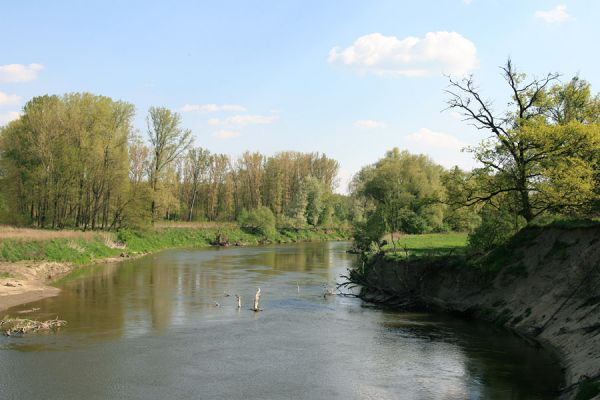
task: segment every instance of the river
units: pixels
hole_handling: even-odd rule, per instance
[[[16,315],[17,310],[40,308],[27,318],[49,319],[57,316],[69,323],[56,334],[0,338],[0,399],[418,399],[552,399],[562,379],[555,357],[529,345],[505,330],[486,324],[432,314],[404,313],[367,304],[356,298],[323,295],[323,284],[333,286],[356,259],[345,252],[349,243],[329,242],[240,248],[171,250],[116,264],[94,266],[60,284],[61,295],[8,310],[5,314]],[[251,300],[257,287],[261,287],[261,312],[250,311]],[[234,294],[242,295],[242,308],[238,310]]]

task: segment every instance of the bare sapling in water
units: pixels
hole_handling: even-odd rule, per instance
[[[257,311],[262,311],[259,307],[259,302],[260,298],[261,290],[262,289],[258,288],[255,295],[254,304],[252,311],[259,312]]]

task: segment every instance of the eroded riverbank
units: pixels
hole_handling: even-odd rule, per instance
[[[441,310],[491,322],[508,328],[528,339],[554,349],[562,358],[566,381],[561,394],[566,398],[574,398],[582,387],[597,385],[600,374],[600,227],[563,230],[556,228],[526,231],[516,238],[515,245],[496,258],[499,268],[495,270],[488,265],[479,268],[459,262],[448,262],[448,259],[417,260],[400,263],[378,260],[366,268],[361,280],[364,286],[362,297],[367,300],[417,309]]]

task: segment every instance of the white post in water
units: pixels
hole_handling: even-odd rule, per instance
[[[235,296],[237,299],[237,308],[240,309],[241,307],[241,298],[240,296],[236,294]]]
[[[261,311],[259,307],[259,302],[260,298],[261,290],[259,287],[255,295],[253,311],[258,312],[256,311]]]

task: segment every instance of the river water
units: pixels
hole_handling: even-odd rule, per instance
[[[45,319],[58,317],[69,322],[58,334],[0,338],[0,399],[403,399],[553,399],[562,379],[555,359],[545,352],[529,346],[509,332],[486,324],[470,322],[439,315],[404,313],[363,303],[360,299],[337,296],[323,297],[323,284],[334,285],[356,257],[345,253],[349,243],[332,242],[256,247],[194,250],[172,250],[112,265],[98,265],[61,284],[61,295],[8,310],[5,315],[34,307],[40,309],[27,317]],[[261,313],[249,310],[256,287],[261,287]],[[234,294],[242,295],[242,308],[238,310]]]

